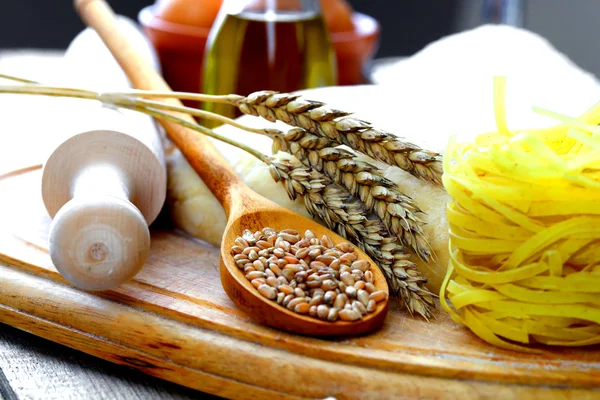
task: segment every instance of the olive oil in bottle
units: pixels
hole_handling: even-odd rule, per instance
[[[307,0],[292,2],[297,4],[296,10],[289,10],[289,0],[285,9],[278,9],[276,0],[266,0],[267,5],[258,10],[251,8],[235,13],[225,13],[215,25],[205,55],[205,59],[202,94],[233,94],[246,95],[259,90],[274,90],[282,92],[289,92],[301,89],[333,85],[337,83],[335,56],[317,0],[310,7],[306,7]],[[204,109],[230,117],[235,117],[240,114],[233,106],[205,102]],[[201,121],[204,125],[215,126],[215,122]]]

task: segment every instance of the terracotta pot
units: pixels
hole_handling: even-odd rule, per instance
[[[379,43],[380,29],[378,22],[373,18],[367,15],[361,13],[355,12],[352,18],[354,27],[354,31],[340,32],[334,32],[330,33],[332,42],[335,50],[338,66],[338,85],[353,85],[367,83],[364,71],[365,66],[370,62],[376,52]]]

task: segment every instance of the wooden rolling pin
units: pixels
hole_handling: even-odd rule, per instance
[[[137,112],[104,107],[98,102],[66,98],[60,105],[69,108],[73,121],[64,124],[63,131],[68,131],[68,138],[55,149],[45,163],[42,178],[42,197],[47,210],[53,219],[50,230],[49,245],[51,259],[62,276],[75,286],[87,290],[104,290],[113,288],[135,276],[143,266],[150,248],[149,226],[159,214],[166,198],[166,173],[164,156],[156,124],[151,118]],[[71,44],[66,54],[66,73],[61,83],[104,91],[128,89],[128,80],[95,31],[87,28]],[[134,35],[133,42],[142,45],[143,34],[131,30],[127,23],[121,21],[121,28]]]

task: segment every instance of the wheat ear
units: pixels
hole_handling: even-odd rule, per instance
[[[261,117],[272,122],[279,120],[290,125],[303,128],[316,135],[330,139],[339,144],[347,145],[353,149],[389,165],[395,165],[421,179],[441,185],[442,167],[442,158],[440,154],[422,149],[414,144],[402,140],[393,134],[376,128],[367,122],[349,117],[350,113],[328,108],[324,103],[302,99],[299,95],[269,91],[259,91],[234,102],[243,113]]]
[[[281,150],[292,154],[306,166],[322,173],[334,182],[345,187],[351,193],[362,201],[367,209],[377,214],[383,223],[392,234],[399,238],[404,245],[411,248],[423,261],[428,262],[432,259],[432,250],[422,230],[420,225],[424,223],[417,215],[421,212],[410,197],[403,194],[395,183],[384,177],[381,170],[370,164],[356,159],[356,155],[349,151],[336,147],[333,141],[312,134],[302,128],[291,129],[286,135],[277,134],[269,135],[273,140],[273,153]]]
[[[379,219],[367,219],[364,205],[355,198],[343,187],[334,183],[321,173],[306,167],[294,157],[280,152],[277,157],[271,158],[268,162],[273,179],[283,185],[292,200],[302,195],[307,210],[312,216],[321,219],[327,227],[356,244],[372,258],[382,270],[388,282],[391,294],[395,295],[411,314],[417,313],[427,319],[431,318],[433,308],[435,308],[434,296],[425,286],[427,279],[420,274],[416,266],[410,259],[410,255],[406,254],[403,246],[397,243],[397,239],[389,234]]]

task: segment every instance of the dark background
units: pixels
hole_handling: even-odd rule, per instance
[[[404,56],[413,54],[427,44],[451,32],[457,0],[350,0],[350,3],[356,11],[362,12],[374,17],[381,23],[382,34],[377,57]],[[0,48],[44,48],[59,49],[66,48],[74,36],[84,28],[73,8],[71,0],[0,0]],[[108,0],[115,12],[137,20],[137,12],[145,6],[153,3],[153,0]]]

